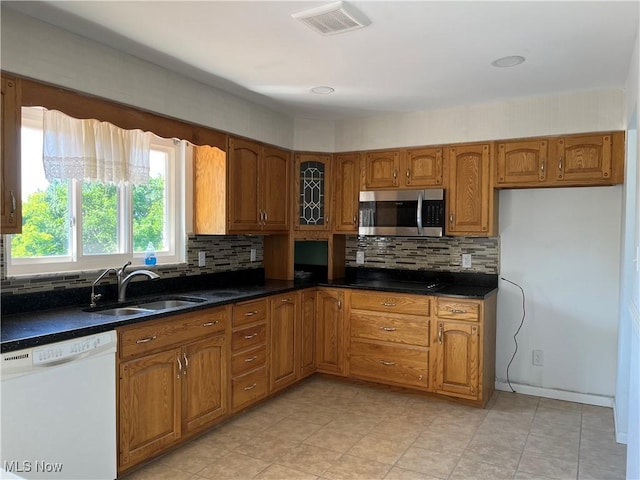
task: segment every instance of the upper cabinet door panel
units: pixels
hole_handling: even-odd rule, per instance
[[[265,147],[264,152],[263,168],[260,182],[258,182],[262,187],[262,214],[263,230],[287,230],[289,225],[290,174],[291,156],[289,152],[271,147]]]
[[[236,139],[229,139],[229,146],[229,231],[260,230],[258,178],[260,153],[260,147],[257,143]]]
[[[356,233],[358,228],[358,202],[361,170],[360,165],[360,153],[354,153],[352,154],[341,154],[336,156],[335,161],[335,180],[334,185],[335,191],[334,214],[334,227],[336,232],[347,232]]]
[[[593,180],[608,181],[611,177],[611,135],[595,135],[591,136],[574,136],[557,139],[557,158],[556,181],[574,181]]]
[[[399,185],[400,151],[380,151],[378,152],[370,152],[366,154],[365,161],[365,177],[364,182],[366,188],[388,188],[395,187]]]
[[[442,148],[423,148],[417,149],[407,150],[405,155],[404,176],[404,184],[408,187],[416,188],[442,185],[443,181],[442,164]]]
[[[331,193],[331,170],[330,155],[300,154],[295,156],[295,167],[296,183],[295,193],[296,197],[295,230],[328,230],[330,223]]]
[[[548,143],[545,139],[538,141],[520,141],[499,143],[497,149],[497,180],[496,182],[498,186],[508,185],[518,185],[538,184],[546,180],[546,172],[548,165]]]
[[[2,76],[1,96],[0,129],[1,134],[0,153],[1,203],[0,215],[1,219],[1,234],[20,233],[22,228],[21,205],[20,154],[20,131],[21,115],[20,82],[13,78]]]
[[[449,148],[450,189],[447,205],[449,219],[447,233],[456,234],[485,235],[490,233],[491,202],[490,181],[489,175],[490,169],[490,144],[479,144],[477,145],[465,145]]]

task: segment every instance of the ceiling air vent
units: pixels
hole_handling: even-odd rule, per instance
[[[327,5],[292,14],[292,17],[302,22],[310,28],[323,35],[332,35],[358,29],[366,26],[371,23],[366,17],[351,6],[341,1],[338,1]]]

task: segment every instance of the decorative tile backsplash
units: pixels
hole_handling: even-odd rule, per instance
[[[187,264],[168,266],[158,266],[156,271],[166,278],[222,272],[255,268],[261,268],[263,264],[263,236],[203,236],[189,235],[187,241]],[[4,237],[0,235],[0,264],[2,275],[1,286],[2,294],[19,294],[90,286],[98,275],[99,271],[86,271],[63,274],[50,274],[7,279],[4,243]],[[206,267],[198,267],[198,254],[201,250],[206,252]],[[250,262],[250,252],[252,248],[256,248],[256,262]],[[112,278],[103,280],[105,284],[116,281]]]
[[[439,238],[405,237],[361,236],[348,236],[346,243],[346,266],[351,267],[387,268],[394,269],[423,270],[498,274],[500,269],[499,264],[499,237],[486,238],[464,237],[445,237]],[[468,269],[462,269],[461,254],[471,254],[472,266]],[[364,252],[365,264],[360,266],[356,262],[356,251]]]

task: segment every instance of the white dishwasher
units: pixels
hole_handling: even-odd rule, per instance
[[[116,479],[116,388],[115,357],[117,338],[115,330],[65,341],[2,354],[0,392],[1,425],[0,443],[1,469],[26,479],[111,480]]]

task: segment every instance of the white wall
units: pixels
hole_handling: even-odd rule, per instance
[[[571,93],[562,95],[525,98],[493,103],[438,110],[386,115],[336,121],[336,151],[344,151],[451,143],[560,134],[623,129],[623,94],[620,89]]]
[[[527,298],[525,323],[518,337],[519,349],[510,369],[510,382],[527,386],[515,386],[516,391],[610,406],[615,389],[618,311],[621,211],[622,187],[607,187],[510,190],[500,191],[501,276],[516,282],[524,288]],[[513,337],[522,317],[520,290],[501,281],[498,299],[498,312],[496,374],[499,383],[505,388],[507,365],[514,351]],[[544,350],[544,367],[532,366],[532,349]]]
[[[332,121],[327,121],[299,118],[294,119],[294,142],[293,149],[299,151],[308,151],[331,152],[335,152],[335,123]]]
[[[285,115],[190,79],[127,54],[123,53],[9,9],[3,8],[1,20],[1,58],[3,70],[51,83],[218,129],[288,148],[293,148],[293,119]]]

